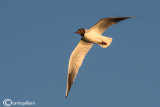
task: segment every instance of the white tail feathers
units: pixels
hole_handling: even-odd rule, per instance
[[[112,40],[112,38],[103,36],[101,36],[101,38],[103,42],[108,43],[106,44],[99,43],[97,44],[103,48],[106,48],[111,44]]]

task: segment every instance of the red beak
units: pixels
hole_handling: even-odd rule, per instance
[[[75,31],[77,32],[73,32],[76,33],[78,34],[78,31]]]

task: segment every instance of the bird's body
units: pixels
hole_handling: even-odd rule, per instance
[[[101,42],[101,35],[96,32],[91,30],[91,31],[87,29],[85,29],[85,33],[83,38],[87,40],[89,42],[93,43],[97,43]]]
[[[102,33],[109,27],[114,24],[118,23],[118,22],[132,17],[109,17],[111,18],[106,18],[102,19],[95,24],[94,26],[89,29],[85,29],[83,28],[79,29],[76,33],[80,34],[82,37],[79,43],[72,53],[70,57],[68,68],[67,86],[66,93],[66,97],[67,97],[71,87],[75,79],[79,69],[82,64],[83,60],[88,52],[90,50],[94,43],[95,43],[102,47],[102,48],[106,48],[111,44],[112,40],[112,38],[108,37],[102,36]]]
[[[99,45],[104,48],[106,48],[111,44],[112,40],[112,38],[104,36],[98,33],[93,30],[91,30],[85,29],[85,33],[83,37],[86,41],[93,43],[95,43]]]
[[[92,30],[85,29],[85,33],[83,38],[87,40],[89,42],[93,43],[97,43],[97,44],[101,42],[102,42],[101,36],[103,35],[101,35],[96,32]]]

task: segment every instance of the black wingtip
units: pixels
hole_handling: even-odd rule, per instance
[[[116,23],[117,23],[123,20],[131,18],[135,18],[139,16],[135,16],[133,17],[110,17],[110,20]]]
[[[129,19],[131,17],[119,17],[115,18],[111,18],[109,19],[116,23],[126,19]]]

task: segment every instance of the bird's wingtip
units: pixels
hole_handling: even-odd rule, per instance
[[[69,93],[66,93],[65,98],[67,98],[68,94]]]

